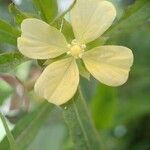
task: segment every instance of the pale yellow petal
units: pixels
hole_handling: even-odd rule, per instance
[[[22,32],[21,37],[18,38],[18,48],[21,53],[26,56],[30,58],[37,59],[44,59],[53,58],[58,56],[66,52],[67,50],[67,43],[62,33],[61,33],[55,28],[40,20],[34,18],[30,18],[24,20],[21,25],[21,30]]]
[[[42,74],[37,81],[35,85],[35,91],[39,96],[43,97],[49,101],[49,102],[54,104],[59,105],[63,104],[69,100],[73,97],[77,89],[79,82],[79,73],[77,65],[74,58],[70,57],[53,63],[46,67],[46,68]]]
[[[77,0],[76,4],[75,5],[71,11],[70,15],[73,28],[76,39],[80,42],[85,44],[90,42],[96,39],[104,33],[112,24],[116,16],[116,12],[115,8],[112,3],[108,2],[109,1],[91,0]]]
[[[121,46],[100,46],[102,47],[98,47],[84,53],[83,60],[84,62],[86,67],[91,74],[98,80],[104,84],[111,86],[118,86],[123,84],[127,81],[130,69],[133,63],[133,56],[132,52],[129,48]]]

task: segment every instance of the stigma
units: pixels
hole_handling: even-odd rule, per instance
[[[84,51],[84,49],[87,47],[85,46],[87,45],[78,43],[76,39],[75,39],[70,43],[72,44],[68,44],[69,52],[68,50],[67,54],[72,56],[77,59],[80,58],[82,58]]]

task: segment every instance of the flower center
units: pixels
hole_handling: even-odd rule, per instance
[[[84,48],[85,50],[86,46],[85,44],[81,44],[79,43],[75,40],[74,39],[71,43],[71,44],[68,45],[69,49],[70,50],[66,53],[69,55],[71,55],[77,59],[80,58],[82,58],[83,52],[84,54]]]

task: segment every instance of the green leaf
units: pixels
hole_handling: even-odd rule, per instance
[[[14,45],[16,46],[17,42],[17,38],[20,34],[20,31],[13,27],[11,26],[13,25],[11,25],[6,22],[2,20],[0,20],[0,42],[9,43],[9,44]]]
[[[7,32],[0,30],[0,42],[5,43],[6,43],[16,46],[17,42],[17,37]]]
[[[150,1],[148,0],[136,0],[133,4],[128,7],[122,19],[120,20],[123,20],[127,18],[138,11],[140,9],[145,5],[149,3],[150,3]]]
[[[23,12],[18,8],[14,5],[16,4],[13,4],[13,3],[9,5],[9,12],[12,14],[17,25],[20,25],[23,20],[31,16],[29,16],[29,15]]]
[[[118,112],[119,112],[116,118],[116,120],[114,124],[114,126],[118,125],[119,124],[126,123],[131,120],[133,120],[133,118],[138,118],[136,117],[144,116],[150,114],[149,103],[149,95],[147,96],[142,96],[144,95],[140,96],[139,96],[135,98],[128,98],[128,101],[127,102],[121,101],[119,104],[123,107],[119,107]]]
[[[76,95],[66,104],[62,106],[63,110],[63,113],[65,121],[68,127],[73,140],[75,149],[78,150],[100,150],[100,144],[98,136],[95,129],[93,125],[84,100],[81,94],[81,91],[77,91]]]
[[[116,113],[117,103],[117,92],[115,88],[110,87],[100,84],[99,84],[97,88],[97,89],[96,93],[91,102],[92,113],[96,127],[99,129],[103,129],[112,127],[114,118]]]
[[[51,112],[52,107],[48,102],[44,102],[41,106],[39,106],[36,110],[31,113],[30,113],[27,115],[21,120],[17,123],[12,133],[13,134],[16,141],[17,146],[19,150],[27,150],[27,147],[31,144],[38,132],[49,116],[49,115]],[[1,143],[0,144],[0,149],[7,150],[9,150],[7,138],[5,137]]]
[[[17,147],[14,139],[7,125],[5,118],[1,113],[0,111],[0,117],[4,126],[8,140],[10,145],[10,149],[13,150],[17,150]]]
[[[120,38],[119,37],[126,33],[130,34],[135,31],[140,30],[138,29],[143,27],[143,26],[148,24],[148,21],[150,17],[150,1],[148,0],[144,0],[144,2],[142,2],[139,0],[136,2],[125,11],[125,15],[126,14],[119,22],[119,23],[113,25],[104,35],[104,36],[109,37],[108,43],[112,43],[111,44],[116,41],[116,38]]]
[[[33,0],[34,3],[36,7],[38,12],[39,12],[39,14],[43,20],[49,23],[53,21],[53,20],[56,16],[58,12],[58,10],[57,1],[55,0]]]
[[[13,27],[13,26],[2,20],[0,20],[0,30],[3,31],[7,32],[8,33],[13,35],[14,36],[18,37],[20,35],[20,31]]]
[[[17,52],[12,52],[10,53],[6,53],[0,54],[0,72],[8,72],[12,70],[17,66],[20,64],[29,60],[28,58],[24,57],[21,53]]]
[[[20,34],[20,31],[17,29],[13,27],[13,26],[2,20],[0,20],[0,41],[6,43],[13,45],[15,45],[16,47],[17,42],[17,38]]]

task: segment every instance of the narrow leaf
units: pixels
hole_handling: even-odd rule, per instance
[[[6,43],[16,46],[17,42],[17,37],[7,32],[0,30],[0,42],[5,43]]]
[[[30,113],[27,115],[21,120],[17,123],[13,131],[12,132],[16,141],[17,146],[19,150],[27,150],[27,148],[32,142],[36,136],[38,132],[49,116],[49,115],[51,112],[52,107],[48,102],[44,102],[41,106],[39,106],[36,110],[31,113]],[[0,149],[5,150],[9,150],[7,138],[5,137],[1,143],[0,144]]]
[[[18,37],[20,35],[20,31],[13,27],[13,26],[2,20],[0,20],[0,30],[1,30],[13,35],[14,36]]]
[[[36,7],[38,12],[39,12],[40,15],[43,20],[49,23],[56,17],[58,10],[57,1],[55,0],[33,0],[34,3]]]
[[[150,17],[150,2],[148,0],[144,0],[145,2],[146,3],[140,2],[140,0],[136,2],[130,7],[130,8],[125,11],[125,15],[126,14],[119,22],[120,23],[115,24],[104,34],[105,36],[110,38],[108,42],[108,43],[113,41],[115,38],[119,38],[123,33],[126,33],[131,34],[131,32],[135,31],[142,27],[143,26],[148,24],[148,21]]]
[[[0,20],[0,42],[6,43],[16,46],[17,42],[17,37],[19,37],[20,33],[20,31],[11,25],[6,22],[2,20]]]
[[[20,9],[15,6],[16,5],[12,3],[12,4],[9,5],[9,12],[12,14],[17,25],[20,25],[23,20],[29,17],[26,13],[22,12]]]
[[[0,72],[8,72],[12,70],[17,66],[20,64],[29,60],[28,58],[24,57],[21,53],[17,52],[12,52],[10,53],[6,53],[0,54]]]
[[[150,1],[148,0],[136,0],[133,4],[129,6],[125,12],[125,13],[122,19],[120,20],[123,20],[129,17],[133,14],[135,13],[145,5],[149,3],[150,3]]]
[[[11,133],[7,125],[6,121],[4,117],[1,113],[0,111],[0,117],[4,126],[8,140],[10,145],[10,149],[13,150],[17,150],[16,144],[12,134]]]

